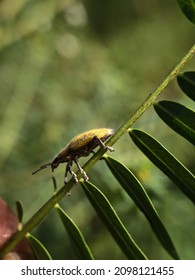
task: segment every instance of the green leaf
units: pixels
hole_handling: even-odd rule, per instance
[[[31,248],[32,249],[34,254],[38,260],[50,260],[52,259],[49,253],[42,243],[39,240],[29,233],[25,236],[28,238]]]
[[[148,220],[154,232],[162,245],[167,251],[174,259],[179,259],[178,255],[171,239],[165,227],[161,221],[156,209],[153,204],[142,185],[130,170],[126,168],[123,164],[111,157],[106,156],[105,158],[108,166],[111,171],[123,188],[133,200],[140,210],[141,210]]]
[[[178,3],[181,9],[185,15],[191,22],[195,23],[195,1],[193,0],[177,0]]]
[[[155,139],[149,135],[142,131],[133,129],[129,134],[134,142],[151,161],[174,182],[187,197],[195,204],[195,176],[184,166],[164,147]]]
[[[16,207],[17,215],[19,223],[22,223],[23,217],[23,210],[22,203],[20,201],[16,201]]]
[[[191,71],[192,72],[186,72],[182,74],[177,76],[177,81],[180,87],[186,95],[192,99],[194,102],[195,100],[195,72]]]
[[[169,126],[175,131],[181,135],[193,144],[195,145],[195,114],[193,111],[178,103],[169,101],[161,101],[159,102],[154,104],[154,107],[157,113],[165,123]]]
[[[55,207],[60,218],[62,222],[68,233],[70,239],[76,252],[78,258],[82,260],[90,260],[94,259],[94,258],[83,236],[81,232],[77,226],[73,221],[64,211],[57,203],[55,206]]]
[[[128,259],[147,259],[147,258],[132,238],[131,236],[119,218],[117,214],[110,203],[106,197],[97,187],[90,183],[81,181],[81,184],[88,198],[95,209],[97,213],[104,223]]]

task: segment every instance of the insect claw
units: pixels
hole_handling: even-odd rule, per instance
[[[67,181],[67,177],[64,177],[64,184],[67,184],[68,180]]]
[[[112,147],[108,146],[106,146],[106,150],[110,151],[111,152],[115,151],[114,150]]]
[[[89,178],[84,170],[83,169],[82,176],[84,180],[84,181],[88,181],[89,179]]]
[[[69,190],[66,194],[66,195],[71,196],[71,190]]]
[[[78,179],[76,174],[73,172],[72,171],[73,179],[74,183],[77,184],[78,183]]]

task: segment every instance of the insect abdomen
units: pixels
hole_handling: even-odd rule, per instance
[[[71,151],[78,150],[87,145],[92,141],[94,137],[96,137],[100,138],[103,142],[108,138],[114,133],[114,131],[113,129],[103,128],[98,128],[100,129],[96,129],[90,130],[86,132],[80,134],[74,138],[69,142],[68,146],[67,146],[69,151]]]

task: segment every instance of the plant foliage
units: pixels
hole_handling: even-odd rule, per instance
[[[135,112],[116,132],[108,141],[106,144],[111,146],[119,140],[123,134],[128,132],[131,140],[136,146],[155,166],[159,171],[167,175],[168,177],[187,199],[188,203],[195,203],[195,177],[186,165],[179,160],[173,151],[169,150],[152,135],[147,132],[136,128],[132,129],[131,126],[136,124],[137,120],[145,113],[150,106],[154,107],[157,116],[170,128],[171,132],[186,141],[188,145],[195,145],[195,112],[183,101],[180,103],[167,100],[155,101],[173,79],[177,78],[178,84],[185,96],[189,97],[190,101],[195,101],[195,71],[189,71],[181,74],[182,69],[195,53],[195,44],[192,47],[158,87],[138,108]],[[53,179],[55,193],[27,222],[22,225],[23,221],[23,210],[21,203],[17,202],[17,207],[18,219],[21,226],[9,241],[1,245],[0,254],[2,258],[7,252],[12,251],[19,242],[26,236],[28,240],[33,252],[37,259],[51,259],[50,254],[45,246],[35,237],[30,233],[47,215],[53,209],[55,209],[68,234],[64,233],[64,239],[68,235],[78,259],[94,259],[90,243],[82,232],[77,224],[58,203],[71,189],[75,185],[72,179],[58,191],[55,179]],[[121,192],[125,192],[133,201],[137,210],[142,213],[151,227],[154,235],[158,240],[161,247],[174,259],[180,259],[173,236],[168,231],[166,224],[162,221],[160,212],[156,208],[149,193],[134,173],[123,163],[114,158],[104,155],[105,151],[100,149],[83,167],[86,172],[103,156],[109,169],[121,187]],[[134,240],[133,235],[122,220],[105,193],[101,192],[101,178],[100,183],[96,185],[90,182],[86,182],[81,179],[81,174],[77,172],[78,177],[85,195],[85,199],[90,202],[97,214],[98,219],[101,219],[110,234],[120,249],[125,258],[130,259],[140,259],[144,260],[148,259],[147,255],[138,243]],[[185,15],[192,23],[195,23],[195,4],[193,0],[177,0],[178,4]],[[40,77],[37,74],[37,69],[34,69],[31,79],[32,84],[38,83]],[[27,88],[24,81],[17,85],[18,89],[25,91]],[[44,73],[43,64],[44,58],[42,58],[41,71],[39,72]],[[48,11],[48,17],[53,18],[51,11]],[[72,46],[77,46],[72,37],[68,39],[74,41]],[[73,48],[68,50],[72,56]],[[24,20],[18,15],[21,23]],[[33,26],[29,26],[29,30],[33,30]],[[58,49],[63,50],[58,45]],[[48,129],[48,135],[51,129]],[[37,1],[35,5],[39,5]],[[18,100],[16,98],[13,103]]]

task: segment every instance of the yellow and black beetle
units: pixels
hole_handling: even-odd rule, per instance
[[[74,138],[62,149],[59,152],[54,158],[53,161],[43,165],[37,170],[32,173],[32,175],[49,166],[51,166],[52,172],[56,168],[57,168],[60,163],[64,163],[67,162],[65,173],[64,182],[67,183],[67,178],[68,172],[72,175],[75,182],[76,184],[78,181],[77,176],[71,169],[72,164],[74,161],[78,168],[81,173],[84,180],[86,181],[89,179],[86,173],[82,168],[78,162],[78,158],[87,156],[91,153],[94,153],[94,149],[99,146],[104,149],[106,150],[113,151],[113,148],[105,145],[104,143],[109,137],[113,135],[114,131],[113,129],[107,128],[100,128],[96,129],[90,130],[80,134]]]

